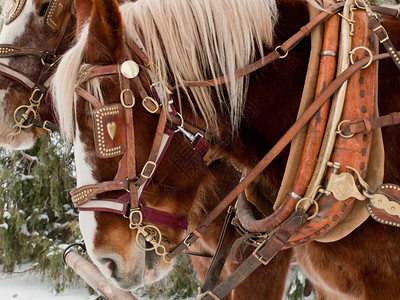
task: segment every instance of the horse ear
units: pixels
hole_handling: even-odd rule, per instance
[[[112,64],[117,62],[120,56],[123,43],[123,26],[122,17],[119,10],[119,6],[116,0],[94,0],[89,29],[88,41],[86,48],[86,57],[89,63]]]
[[[92,12],[93,4],[93,0],[75,0],[74,3],[76,10],[76,26],[77,34],[79,34],[82,26],[88,21]]]

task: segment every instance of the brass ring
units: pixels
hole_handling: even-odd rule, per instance
[[[287,50],[284,55],[279,56],[279,58],[283,58],[287,57],[287,56],[289,52],[288,50]],[[276,47],[274,51],[278,51],[276,50],[281,49],[282,46],[280,45]]]
[[[28,125],[23,125],[23,124],[27,119],[28,121],[29,114],[31,114],[32,112],[33,118],[31,119],[36,119],[37,115],[35,110],[34,110],[32,106],[22,105],[23,106],[19,106],[14,112],[14,122],[19,125],[19,127],[26,129],[29,128],[33,126],[33,123],[29,123]],[[24,109],[25,107],[26,109],[21,115],[19,120],[17,120],[17,113],[22,109]],[[23,122],[22,120],[23,118]]]
[[[354,63],[353,55],[354,55],[356,50],[363,49],[368,52],[370,58],[368,62],[365,66],[361,67],[361,69],[364,69],[370,66],[373,60],[373,54],[371,50],[370,49],[363,46],[358,46],[349,52],[350,56],[350,60],[353,65]]]
[[[356,134],[353,133],[349,135],[344,135],[341,130],[342,125],[345,123],[349,123],[352,122],[348,120],[344,120],[342,121],[338,124],[337,131],[336,129],[335,133],[340,135],[343,138],[347,139],[352,137]]]
[[[319,206],[317,202],[316,203],[315,199],[306,198],[302,198],[302,199],[298,201],[296,205],[295,210],[297,210],[300,204],[305,201],[309,201],[316,206],[316,208],[314,214],[307,218],[307,220],[311,220],[311,219],[315,218],[315,217],[319,212]]]

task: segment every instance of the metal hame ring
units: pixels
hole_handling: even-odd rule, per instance
[[[355,53],[355,51],[360,50],[358,49],[363,49],[368,52],[369,56],[369,60],[367,64],[360,69],[364,69],[370,66],[373,60],[373,54],[371,50],[363,46],[358,46],[349,52],[350,56],[350,60],[353,65],[355,61],[353,57]]]

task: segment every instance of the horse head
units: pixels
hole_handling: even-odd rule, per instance
[[[30,148],[36,139],[37,135],[50,130],[56,130],[56,119],[53,111],[52,102],[48,89],[60,55],[68,49],[74,37],[73,31],[75,26],[75,13],[73,0],[7,0],[3,2],[2,17],[4,21],[0,35],[0,72],[1,76],[0,87],[0,102],[2,108],[0,114],[0,146],[13,149],[23,149]],[[91,6],[91,0],[81,1],[78,5]],[[81,15],[80,20],[88,16]]]
[[[129,44],[125,41],[123,20],[116,1],[95,1],[89,24],[85,24],[80,31],[80,38],[75,46],[67,53],[57,69],[54,82],[55,97],[61,125],[66,136],[74,139],[78,186],[106,182],[113,186],[116,181],[124,188],[102,190],[96,197],[97,203],[115,199],[109,203],[120,202],[127,198],[132,209],[129,220],[129,212],[110,213],[114,204],[103,207],[90,208],[92,201],[80,207],[80,226],[90,256],[103,273],[121,288],[131,290],[143,284],[159,279],[169,271],[172,264],[165,254],[185,236],[186,226],[194,211],[198,214],[205,211],[205,207],[197,207],[193,200],[200,193],[205,193],[205,199],[217,193],[201,188],[202,185],[213,186],[213,176],[202,159],[183,135],[175,133],[177,126],[167,121],[167,110],[158,111],[160,106],[151,95],[147,98],[150,104],[157,107],[153,110],[145,104],[143,94],[152,95],[154,83],[149,81],[152,73],[137,56],[130,57]],[[86,97],[82,92],[75,93],[75,78],[79,78],[79,84],[95,96]],[[136,78],[124,77],[123,70],[125,60],[128,64],[128,73],[134,71]],[[108,68],[112,70],[98,78],[90,76]],[[109,110],[116,111],[119,118],[108,117]],[[78,201],[86,191],[72,197]],[[111,148],[104,144],[104,139],[113,144]],[[161,98],[165,92],[157,87]],[[134,170],[123,171],[131,166]],[[132,222],[136,216],[140,221]],[[118,65],[114,72],[113,65]],[[133,123],[127,122],[132,117]],[[142,218],[145,225],[140,225]],[[136,66],[130,69],[129,64]]]

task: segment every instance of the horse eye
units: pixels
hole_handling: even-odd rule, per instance
[[[41,15],[41,17],[45,15],[47,10],[49,6],[49,3],[45,3],[40,10],[39,15],[40,17]]]

